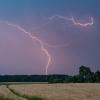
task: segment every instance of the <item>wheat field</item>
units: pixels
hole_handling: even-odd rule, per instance
[[[17,92],[18,93],[20,93],[22,95],[35,96],[39,96],[43,98],[45,98],[45,100],[100,100],[100,84],[98,83],[71,83],[69,84],[26,84],[14,85],[10,85],[10,88]]]
[[[1,97],[10,98],[12,100],[25,100],[25,99],[17,96],[11,92],[9,90],[5,85],[1,85],[0,88],[0,100],[2,100]],[[5,100],[6,100],[6,99],[5,98]],[[8,99],[7,98],[7,100],[8,100]]]

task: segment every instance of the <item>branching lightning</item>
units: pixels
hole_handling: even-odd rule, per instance
[[[48,69],[51,62],[52,57],[51,56],[47,49],[44,47],[46,46],[54,48],[65,47],[69,46],[69,44],[59,45],[51,45],[47,43],[45,43],[40,39],[38,37],[34,36],[29,32],[25,30],[25,29],[18,25],[9,23],[7,22],[1,22],[6,24],[7,24],[7,25],[17,29],[29,36],[29,38],[36,40],[40,45],[41,49],[46,55],[48,58],[48,59],[45,69],[46,67],[45,72],[46,76],[48,73]]]
[[[76,25],[84,27],[91,26],[94,24],[94,20],[93,17],[89,17],[90,21],[90,22],[83,23],[77,22],[75,20],[73,16],[71,19],[75,26]]]
[[[46,54],[46,55],[48,58],[48,60],[46,66],[45,74],[47,75],[48,73],[48,68],[51,62],[51,56],[48,51],[45,47],[43,42],[42,41],[42,40],[37,37],[32,35],[31,33],[27,31],[23,28],[18,25],[14,24],[13,24],[6,22],[7,25],[17,29],[21,31],[22,33],[23,31],[26,35],[30,36],[28,37],[35,40],[40,44],[41,50],[42,51]]]
[[[56,16],[52,16],[47,19],[52,20],[55,18],[59,18],[62,19],[66,21],[70,21],[75,25],[83,27],[92,26],[94,24],[94,20],[93,17],[89,17],[89,20],[91,21],[83,23],[76,21],[74,17],[73,16],[71,17],[67,17],[59,15],[54,15]]]
[[[44,53],[48,58],[47,63],[45,68],[45,72],[46,76],[48,73],[48,69],[50,64],[52,60],[52,59],[51,55],[45,47],[45,46],[55,48],[64,47],[69,46],[70,43],[61,45],[51,45],[47,43],[44,42],[36,36],[33,36],[31,32],[26,31],[25,29],[18,25],[7,22],[1,22],[4,23],[9,26],[15,28],[29,36],[29,38],[30,38],[36,41],[40,44],[41,49],[42,53],[43,51]],[[94,24],[94,20],[93,17],[89,17],[90,21],[91,22],[81,23],[75,20],[73,16],[71,17],[66,17],[58,15],[54,15],[56,16],[52,16],[47,19],[52,20],[55,18],[59,18],[66,21],[70,21],[75,25],[83,27],[92,26]]]

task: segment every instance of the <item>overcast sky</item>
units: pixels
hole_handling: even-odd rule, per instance
[[[42,40],[41,41],[49,44],[50,45],[64,45],[68,44],[67,46],[63,47],[56,48],[45,46],[45,47],[51,56],[52,60],[49,66],[48,71],[49,74],[75,74],[78,72],[78,68],[82,65],[86,65],[92,69],[92,71],[100,70],[100,0],[0,0],[0,74],[45,74],[46,65],[48,60],[48,58],[46,54],[42,51],[41,50],[40,45],[37,40],[33,40],[27,35],[25,35],[25,33],[15,28],[10,26],[5,23],[6,22],[13,24],[16,24],[25,29],[26,31],[31,32],[32,35],[37,37]],[[69,18],[73,16],[75,20],[83,23],[89,22],[91,21],[89,17],[93,17],[95,23],[91,26],[85,27],[76,26],[70,21],[66,21],[62,19],[56,17],[51,20],[48,19],[51,17],[56,15],[63,16]]]

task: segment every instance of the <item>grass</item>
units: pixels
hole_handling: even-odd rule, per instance
[[[1,85],[0,88],[0,100],[23,100],[23,99],[17,96],[10,91],[9,90],[5,85]]]
[[[100,84],[95,83],[91,84],[93,83],[72,83],[68,84],[28,84],[24,85],[26,84],[22,85],[24,84],[18,85],[10,85],[10,88],[14,89],[13,90],[18,92],[19,93],[21,94],[19,95],[25,95],[29,96],[27,98],[27,100],[45,100],[42,98],[46,98],[46,100],[100,100]]]
[[[41,97],[35,96],[31,96],[23,95],[23,97],[24,97],[28,100],[45,100]]]
[[[34,96],[22,95],[11,88],[9,87],[11,86],[7,85],[6,86],[11,92],[17,96],[24,98],[28,100],[44,100],[42,97]],[[8,98],[7,100],[9,100]],[[0,98],[0,100],[1,100],[1,99]],[[5,98],[5,100],[6,100],[6,99]]]
[[[0,99],[1,100],[13,100],[13,99],[6,97],[1,96]]]
[[[100,100],[100,83],[71,83],[67,84],[24,84],[6,85],[8,86],[4,85],[1,85],[0,88],[0,100]]]

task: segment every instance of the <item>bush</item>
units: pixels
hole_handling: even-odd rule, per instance
[[[0,99],[1,100],[13,100],[13,99],[6,97],[1,96]]]
[[[28,96],[24,95],[24,97],[28,100],[45,100],[41,97],[35,96]]]

